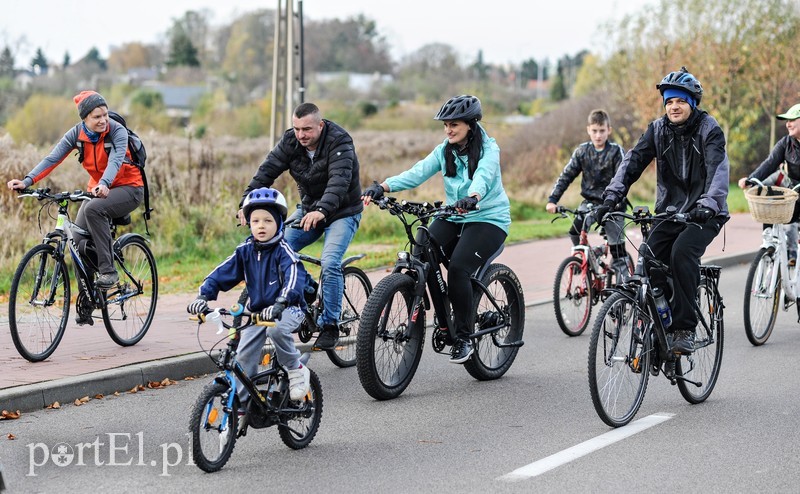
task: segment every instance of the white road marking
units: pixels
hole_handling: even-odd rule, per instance
[[[626,426],[615,429],[577,445],[517,469],[496,479],[501,481],[516,482],[537,476],[555,468],[638,433],[672,418],[675,414],[665,413],[657,413],[638,420]]]

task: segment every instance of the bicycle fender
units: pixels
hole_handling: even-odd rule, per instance
[[[151,243],[149,239],[145,238],[143,235],[136,233],[126,233],[115,240],[114,245],[121,245],[127,241],[132,238],[137,238],[147,243],[147,244]]]
[[[342,261],[341,266],[344,267],[351,263],[366,257],[366,254],[361,254],[350,256],[346,258]]]

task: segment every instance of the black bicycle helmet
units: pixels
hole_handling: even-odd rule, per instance
[[[452,98],[443,104],[441,108],[434,118],[436,120],[465,120],[463,121],[480,120],[482,117],[482,113],[480,100],[477,97],[469,95],[461,95]]]
[[[699,81],[687,70],[683,65],[680,70],[671,72],[662,79],[661,83],[657,84],[656,88],[660,91],[663,96],[665,90],[670,89],[678,89],[688,92],[695,100],[696,105],[700,103],[703,93],[703,89]]]
[[[252,210],[258,207],[264,207],[266,206],[273,207],[278,210],[281,216],[282,220],[286,220],[288,209],[286,200],[282,193],[274,189],[263,187],[251,191],[247,195],[243,203],[242,209],[246,220],[249,221]]]

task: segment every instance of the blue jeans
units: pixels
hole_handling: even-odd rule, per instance
[[[319,324],[337,324],[341,311],[343,288],[343,280],[342,259],[358,228],[361,217],[361,212],[354,215],[338,219],[325,226],[305,231],[301,229],[287,228],[285,232],[285,239],[292,249],[298,252],[316,241],[324,234],[323,249],[320,257],[321,261],[322,293],[324,309]],[[297,210],[287,219],[287,223],[291,221],[302,214],[301,210]]]

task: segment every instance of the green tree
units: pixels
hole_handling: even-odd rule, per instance
[[[65,68],[69,66],[71,61],[71,58],[68,52],[65,52],[62,63],[62,68]]]
[[[107,64],[106,60],[101,57],[99,51],[96,47],[92,47],[83,60],[88,63],[95,64],[100,70],[105,71],[107,68]]]
[[[13,55],[9,47],[5,46],[0,54],[0,77],[11,78],[14,76],[14,66],[15,60]]]
[[[166,65],[172,67],[180,66],[199,67],[200,63],[198,56],[198,52],[187,33],[178,25],[173,28],[171,37],[169,52]]]
[[[39,73],[43,74],[47,73],[48,69],[48,63],[46,58],[41,48],[37,48],[35,55],[31,62],[31,68],[35,73]]]
[[[331,72],[340,71],[348,71],[366,73],[379,72],[388,74],[391,70],[391,59],[389,55],[389,48],[385,38],[378,33],[375,21],[360,15],[343,21],[338,19],[318,22],[307,22],[304,31],[305,35],[306,59],[307,68],[311,71]]]

